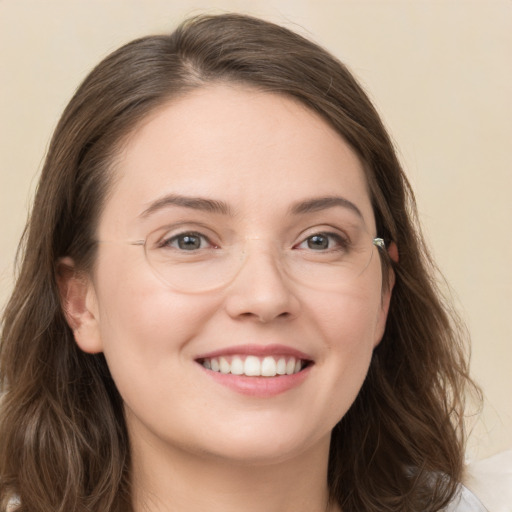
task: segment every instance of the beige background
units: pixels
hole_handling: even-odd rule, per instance
[[[457,305],[467,322],[473,338],[472,372],[484,389],[487,398],[483,416],[477,421],[468,453],[470,458],[480,458],[512,447],[512,151],[512,1],[419,0],[331,1],[282,0],[278,1],[122,0],[0,0],[0,295],[0,305],[4,304],[11,286],[12,264],[45,150],[57,118],[81,79],[107,53],[136,36],[171,30],[185,15],[233,10],[259,15],[283,24],[312,37],[347,63],[368,89],[400,149],[402,159],[415,188],[426,235],[442,269],[453,289]]]

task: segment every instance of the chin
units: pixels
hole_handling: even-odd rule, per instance
[[[197,446],[202,444],[202,453],[206,456],[226,460],[233,464],[261,466],[281,463],[299,457],[309,450],[317,449],[323,445],[328,451],[330,441],[332,426],[336,423],[336,419],[324,425],[308,425],[307,418],[285,418],[270,414],[263,414],[263,418],[253,422],[243,422],[227,421],[217,430],[210,428],[208,439],[198,440]]]
[[[324,438],[303,440],[288,439],[276,439],[260,438],[254,437],[250,440],[243,440],[237,439],[221,446],[217,445],[215,450],[204,450],[203,455],[211,459],[223,460],[231,465],[248,466],[269,466],[287,462],[303,455],[314,447],[324,443],[328,451],[330,439],[330,433]]]

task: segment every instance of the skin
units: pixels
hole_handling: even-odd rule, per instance
[[[376,247],[367,267],[342,289],[323,289],[294,280],[282,272],[267,247],[278,242],[292,246],[305,230],[325,225],[343,206],[303,215],[292,215],[289,206],[307,199],[336,195],[348,200],[359,208],[362,217],[356,221],[373,237],[377,235],[363,167],[355,153],[325,121],[290,98],[238,86],[214,85],[196,90],[160,108],[130,136],[113,171],[118,175],[103,211],[98,230],[99,252],[93,273],[85,279],[70,275],[60,284],[68,318],[79,346],[86,352],[103,352],[125,404],[127,424],[133,451],[135,511],[311,511],[339,510],[327,503],[326,477],[330,431],[352,404],[364,380],[373,350],[383,335],[391,291],[382,289],[381,267]],[[250,242],[250,255],[238,274],[226,286],[203,293],[184,293],[168,287],[147,263],[143,247],[127,242],[143,240],[172,216],[217,226]],[[196,361],[199,354],[247,343],[265,345],[277,343],[306,353],[315,362],[299,386],[270,397],[252,397],[217,383]],[[233,215],[213,214],[172,206],[141,215],[150,205],[168,193],[225,201]]]

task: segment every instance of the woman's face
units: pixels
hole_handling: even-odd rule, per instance
[[[172,450],[249,462],[283,460],[328,444],[331,430],[352,404],[366,375],[372,353],[383,333],[390,292],[382,289],[381,266],[377,248],[370,243],[377,233],[363,168],[355,153],[325,121],[290,98],[238,86],[216,85],[199,89],[162,107],[131,134],[114,170],[117,176],[98,225],[99,247],[94,271],[86,287],[87,321],[75,331],[77,342],[86,352],[103,352],[125,405],[128,428],[133,441],[158,450]],[[349,243],[362,242],[363,251],[354,255]]]

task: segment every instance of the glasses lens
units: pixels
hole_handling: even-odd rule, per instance
[[[352,284],[366,269],[377,251],[376,245],[381,246],[380,239],[374,239],[364,231],[350,240],[333,233],[315,233],[291,248],[282,247],[277,243],[261,239],[248,239],[240,243],[221,247],[210,244],[200,233],[185,233],[167,240],[158,239],[156,235],[150,235],[145,242],[145,251],[148,262],[162,281],[175,290],[186,293],[198,293],[214,290],[229,285],[247,267],[249,272],[261,265],[274,265],[283,278],[315,289],[340,290]]]

